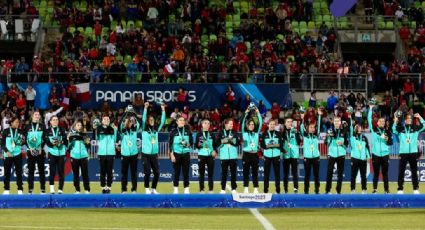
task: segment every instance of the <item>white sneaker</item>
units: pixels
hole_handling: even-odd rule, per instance
[[[86,189],[85,194],[90,194],[90,191],[87,191]]]
[[[58,194],[63,194],[63,191],[62,190],[58,190]]]
[[[248,187],[244,187],[244,192],[245,194],[249,193],[249,191]]]
[[[328,195],[332,195],[332,193],[330,192],[325,193]]]
[[[420,191],[419,190],[415,190],[414,189],[413,194],[418,195],[420,194]]]
[[[237,191],[236,190],[232,190],[231,193],[233,194],[237,194]]]
[[[127,194],[127,192],[126,191],[122,191],[121,195],[122,194]]]
[[[150,188],[145,188],[145,193],[148,194],[152,194],[152,190],[151,192]]]
[[[362,194],[367,194],[367,191],[366,190],[362,190]]]
[[[178,187],[174,187],[173,195],[174,194],[179,194]]]
[[[226,191],[225,190],[221,190],[220,193],[221,194],[226,194]]]
[[[10,191],[8,190],[4,190],[3,195],[9,195],[10,193]]]
[[[137,194],[137,192],[135,191],[130,192],[133,194]]]
[[[201,193],[199,194],[205,194],[205,191],[203,190],[199,192]]]
[[[398,189],[397,194],[402,195],[400,194],[404,194],[403,190],[399,190]]]
[[[18,190],[18,195],[22,195],[23,193],[23,191],[22,190]]]
[[[152,189],[152,194],[159,195],[157,194],[161,194],[155,190],[157,189]]]
[[[258,188],[254,188],[254,189],[253,193],[256,194],[258,194],[259,193]]]
[[[355,190],[351,190],[351,194],[355,194],[357,192]]]
[[[55,192],[54,185],[50,185],[50,194],[54,194]]]
[[[207,193],[209,194],[214,194],[214,190],[213,192],[212,190]]]
[[[81,194],[79,193],[81,192],[77,191],[73,194]]]
[[[184,190],[184,194],[190,194],[189,187],[185,187]]]

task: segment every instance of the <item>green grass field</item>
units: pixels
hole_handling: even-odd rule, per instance
[[[124,230],[147,229],[265,229],[249,209],[218,209],[213,208],[203,209],[188,209],[183,209],[36,209],[0,209],[0,229],[71,229],[76,230],[80,229],[103,230],[109,229]],[[424,229],[425,209],[260,209],[258,210],[275,229],[384,229]],[[172,183],[160,183],[158,189],[159,193],[172,193]],[[93,182],[92,187],[92,193],[100,193],[100,187],[98,182]],[[74,189],[71,183],[65,183],[65,193],[73,193]],[[114,182],[112,193],[120,193],[120,183]],[[191,183],[191,193],[198,193],[198,183]],[[349,183],[343,183],[343,193],[350,193]],[[405,193],[412,193],[412,185],[406,182]],[[144,192],[143,183],[138,183],[139,194]],[[396,183],[390,183],[392,193],[396,192]],[[238,191],[243,192],[242,184],[238,183]],[[219,183],[215,183],[215,192],[219,191]],[[16,186],[12,185],[12,194],[16,194]],[[379,193],[383,192],[382,184],[379,184]],[[324,189],[325,183],[321,183],[321,193]],[[303,191],[303,183],[300,183],[300,191]],[[36,193],[39,193],[38,184],[36,184]],[[271,184],[271,191],[274,191],[274,184]],[[372,185],[368,184],[370,194]],[[262,184],[260,184],[260,193],[262,190]],[[291,194],[293,187],[290,183]],[[423,187],[420,192],[425,193]],[[359,184],[357,191],[360,192]]]
[[[158,185],[157,191],[163,194],[168,193],[172,193],[173,189],[172,182],[160,182]],[[73,194],[75,190],[72,182],[66,182],[64,188],[64,193]],[[91,194],[101,193],[99,182],[91,182]],[[121,182],[114,182],[112,186],[112,193],[121,193]],[[196,182],[191,182],[190,187],[190,193],[199,193],[199,184]],[[405,194],[412,194],[413,192],[411,182],[406,182],[404,188]],[[348,194],[351,192],[349,183],[343,183],[342,189],[342,193]],[[390,182],[390,193],[397,193],[397,182]],[[142,182],[138,182],[138,193],[145,193],[144,186]],[[215,182],[214,187],[214,192],[219,193],[221,189],[220,182]],[[11,182],[11,194],[16,194],[17,192],[16,183]],[[299,193],[303,194],[304,190],[304,183],[300,181],[299,186]],[[378,192],[383,194],[384,190],[381,181],[378,185]],[[243,183],[239,181],[237,191],[239,192],[243,192]],[[40,192],[38,183],[35,183],[34,193],[38,194]],[[275,189],[274,183],[270,183],[269,191],[274,193]],[[325,182],[321,183],[320,191],[323,195],[325,188]],[[356,192],[359,193],[361,192],[361,185],[358,183],[356,186]],[[289,183],[289,194],[293,193],[293,187],[292,183]],[[372,183],[368,183],[368,193],[372,193]],[[337,183],[334,183],[331,191],[334,195],[336,193],[335,188]],[[311,182],[310,189],[310,193],[314,193],[314,186]],[[27,184],[25,181],[24,186],[24,193],[28,192]],[[260,182],[259,191],[262,192],[263,190],[263,184],[264,183]],[[420,189],[422,194],[425,194],[425,188],[423,185]],[[180,193],[183,193],[183,186],[181,181],[180,186]],[[49,186],[47,181],[46,186],[46,192],[49,192]],[[127,187],[129,192],[131,188],[131,182]],[[81,190],[84,191],[82,183],[80,183]],[[0,194],[3,193],[3,186],[0,189]],[[252,193],[252,183],[250,183],[250,190]],[[283,185],[281,182],[281,191],[283,191]],[[56,184],[56,191],[57,189],[57,182]],[[207,183],[204,184],[207,186]]]
[[[134,229],[262,229],[260,222],[252,215],[248,209],[118,209],[56,209],[54,210],[0,210],[0,229],[117,229],[121,230]],[[272,224],[275,229],[398,229],[423,229],[425,210],[413,209],[353,209],[347,210],[331,209],[259,209],[260,213]]]

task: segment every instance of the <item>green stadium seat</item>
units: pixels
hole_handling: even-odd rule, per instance
[[[247,1],[241,1],[240,3],[240,7],[243,8],[247,8],[248,10],[249,6],[249,5]]]
[[[411,21],[410,24],[410,28],[412,29],[416,29],[416,21]]]
[[[284,35],[283,34],[279,34],[276,36],[277,40],[279,40],[283,41],[284,39]]]
[[[47,1],[43,0],[40,2],[40,3],[39,7],[42,8],[40,7],[46,8],[47,6]]]
[[[329,28],[333,27],[333,23],[328,21],[325,21],[326,26]]]
[[[300,21],[299,23],[299,27],[302,28],[307,28],[307,23],[304,21]]]
[[[82,34],[84,34],[84,30],[85,31],[83,27],[77,27],[77,31],[78,31]]]
[[[111,22],[110,28],[113,30],[115,30],[116,26],[117,26],[118,22],[114,20],[114,21]]]
[[[217,36],[215,34],[211,34],[209,37],[209,41],[217,41]]]
[[[124,63],[128,63],[126,64],[132,63],[132,56],[128,55],[127,54],[124,58]]]
[[[300,35],[305,35],[308,30],[307,28],[299,28],[299,31]]]
[[[228,21],[227,20],[225,24],[226,30],[227,32],[229,28],[233,30],[233,24],[230,20],[230,22]]]
[[[141,20],[137,20],[136,23],[136,28],[142,28],[143,26],[143,22]]]
[[[309,21],[307,27],[308,29],[313,30],[316,28],[315,23],[313,21]]]
[[[127,27],[127,21],[123,19],[122,18],[121,22],[123,29],[126,29]]]
[[[314,20],[316,23],[317,25],[317,22],[321,22],[320,23],[324,20],[323,19],[322,15],[319,14],[314,16]]]
[[[226,33],[226,38],[229,40],[231,40],[233,36],[233,33]]]
[[[76,30],[77,29],[73,26],[69,26],[68,28],[68,32],[72,34],[74,34]]]
[[[381,29],[385,29],[386,27],[386,23],[383,21],[379,21],[378,24],[378,28]]]
[[[232,15],[228,14],[226,16],[226,22],[232,22],[233,20]]]
[[[250,52],[252,48],[251,43],[252,42],[246,41],[245,44],[247,48],[247,51]]]
[[[258,8],[257,9],[258,15],[261,16],[259,15],[264,15],[265,9],[262,7]]]
[[[91,36],[93,34],[93,30],[92,27],[86,27],[85,30],[85,35],[87,36]]]
[[[299,22],[297,21],[292,21],[291,23],[291,27],[294,28],[298,28],[299,26]]]
[[[323,21],[327,22],[331,22],[332,20],[331,16],[329,15],[323,15]]]
[[[384,28],[391,30],[389,29],[394,29],[394,25],[393,21],[389,21],[386,23],[386,27]]]

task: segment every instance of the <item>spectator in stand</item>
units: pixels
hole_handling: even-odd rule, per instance
[[[329,111],[333,112],[338,101],[338,98],[336,96],[334,91],[331,91],[329,94],[329,96],[327,100],[327,108],[325,108]]]
[[[228,105],[233,108],[234,104],[236,97],[235,99],[235,94],[232,87],[229,85],[225,94],[225,100]]]
[[[119,59],[117,63],[112,64],[110,68],[110,72],[113,73],[111,77],[111,81],[114,82],[126,82],[126,78],[125,74],[127,71],[127,69],[123,63],[123,59]]]
[[[18,110],[18,112],[20,112],[25,111],[27,104],[26,106],[26,101],[23,95],[23,94],[20,93],[17,99],[16,100],[16,106]]]
[[[316,106],[317,99],[316,95],[316,91],[312,91],[310,96],[309,103],[309,107],[315,108]]]
[[[404,96],[404,100],[406,100],[406,103],[409,104],[411,102],[413,102],[415,91],[414,83],[412,82],[411,82],[410,78],[407,78],[405,83],[403,85]]]
[[[35,105],[35,98],[37,94],[37,92],[33,88],[31,84],[30,83],[25,91],[25,96],[26,100],[27,110],[33,109]]]
[[[138,68],[136,63],[136,59],[134,57],[132,63],[129,63],[127,67],[127,71],[128,77],[130,83],[135,83],[136,81],[136,77],[138,73]]]

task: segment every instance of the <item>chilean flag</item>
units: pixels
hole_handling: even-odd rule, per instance
[[[77,89],[77,97],[79,102],[86,102],[90,100],[90,83],[80,83],[82,84],[77,84],[75,85]]]
[[[167,75],[167,77],[175,72],[175,70],[172,65],[175,63],[174,61],[170,63],[166,65],[165,64],[164,71],[166,77]]]

